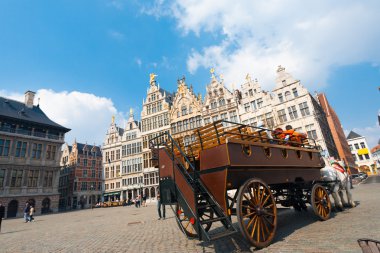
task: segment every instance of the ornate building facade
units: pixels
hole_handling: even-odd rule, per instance
[[[323,155],[328,156],[339,157],[338,152],[329,127],[326,116],[322,108],[318,102],[301,84],[299,80],[295,80],[281,65],[277,68],[276,86],[274,90],[273,89],[274,97],[273,109],[276,115],[277,123],[275,127],[280,127],[284,129],[287,125],[291,125],[295,131],[307,133],[308,137],[315,140],[317,145],[321,146]]]
[[[173,99],[173,95],[159,87],[155,79],[156,75],[152,74],[150,76],[150,86],[147,91],[147,96],[145,100],[143,100],[143,106],[141,114],[142,133],[143,145],[143,162],[144,180],[143,184],[145,187],[150,189],[147,198],[155,198],[158,191],[158,185],[159,181],[158,172],[158,168],[155,168],[152,164],[152,154],[149,145],[149,141],[153,138],[165,132],[170,132],[170,112]]]
[[[60,199],[59,204],[60,210],[67,210],[81,208],[87,208],[92,206],[101,201],[103,177],[102,162],[102,155],[100,147],[93,145],[78,143],[75,141],[72,146],[65,144],[62,154],[61,163],[61,173],[59,183]]]
[[[218,120],[225,120],[235,122],[240,122],[238,106],[239,101],[238,97],[239,93],[233,93],[224,86],[223,80],[218,80],[214,74],[213,68],[210,72],[212,73],[211,82],[206,87],[206,93],[204,101],[202,110],[203,120],[205,125]]]
[[[23,216],[23,208],[27,201],[34,206],[37,214],[40,214],[58,211],[58,203],[59,199],[58,184],[59,180],[61,147],[64,142],[64,135],[70,130],[54,122],[48,118],[38,105],[34,107],[34,99],[35,93],[28,90],[25,94],[25,103],[20,102],[5,98],[0,97],[0,199],[6,208],[6,217],[18,217]]]
[[[173,104],[170,111],[171,133],[174,138],[183,137],[184,143],[185,146],[189,145],[195,138],[193,131],[194,129],[202,126],[202,102],[201,97],[194,94],[192,86],[190,88],[186,85],[184,76],[183,78],[177,81],[178,85],[173,101]]]
[[[113,115],[111,124],[106,134],[105,142],[103,144],[102,148],[103,158],[104,180],[104,201],[114,201],[118,200],[122,197],[121,192],[122,188],[121,187],[122,183],[121,170],[122,163],[121,161],[122,139],[124,133],[124,129],[119,127],[116,125],[114,116]]]
[[[274,128],[275,124],[274,117],[275,119],[273,108],[273,99],[270,93],[262,90],[260,85],[256,78],[253,81],[248,73],[245,80],[248,81],[241,86],[241,91],[239,97],[241,98],[239,108],[239,112],[242,124],[246,124],[256,126],[260,125],[269,128]]]
[[[134,119],[133,111],[131,108],[129,118],[126,125],[122,139],[122,175],[122,191],[121,200],[131,199],[135,199],[138,195],[142,195],[143,185],[143,177],[144,177],[142,165],[143,164],[142,141],[140,126],[139,122]],[[145,191],[149,191],[151,189],[143,187]]]

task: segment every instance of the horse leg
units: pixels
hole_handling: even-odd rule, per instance
[[[348,181],[346,187],[346,196],[347,194],[348,203],[349,203],[351,207],[355,207],[356,205],[353,200],[351,190],[351,185],[350,181]]]
[[[339,190],[339,195],[343,206],[346,206],[347,204],[345,201],[343,193],[343,190]]]
[[[332,192],[331,194],[334,200],[335,207],[340,210],[343,210],[343,206],[338,195],[336,191]]]

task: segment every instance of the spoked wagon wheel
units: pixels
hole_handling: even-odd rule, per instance
[[[196,237],[197,233],[194,228],[189,218],[185,216],[183,209],[178,203],[176,206],[176,214],[181,224],[177,224],[180,226],[180,229],[182,225],[184,231],[187,236],[192,237]],[[206,220],[213,219],[214,215],[214,213],[211,207],[207,207],[203,209],[202,209],[199,214],[199,219],[202,221]],[[212,223],[211,222],[209,223],[202,224],[202,225],[205,231],[209,231],[211,227]],[[205,203],[201,201],[199,201],[198,206],[203,205],[205,205]]]
[[[191,223],[190,219],[186,216],[185,215],[183,208],[177,203],[176,208],[176,215],[178,219],[180,224],[179,223],[178,225],[182,231],[182,227],[184,232],[188,237],[195,237],[197,236],[197,232],[196,231]],[[178,221],[176,222],[178,223]]]
[[[274,237],[277,225],[277,213],[276,204],[270,189],[268,187],[262,180],[254,178],[248,180],[240,187],[237,199],[237,218],[240,229],[243,235],[251,244],[257,248],[263,248],[269,245]]]
[[[331,204],[330,199],[328,193],[324,187],[318,184],[314,184],[312,188],[311,197],[311,204],[313,208],[314,212],[321,220],[325,220],[329,219],[331,211]]]

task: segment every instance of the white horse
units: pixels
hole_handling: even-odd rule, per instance
[[[340,163],[334,162],[330,165],[326,158],[323,159],[325,163],[325,167],[321,169],[321,175],[323,181],[331,182],[327,184],[334,200],[335,206],[342,210],[344,205],[347,205],[343,196],[343,191],[347,192],[346,193],[348,204],[352,207],[356,206],[352,198],[351,189],[351,184],[348,173],[344,169],[344,168],[338,164]]]

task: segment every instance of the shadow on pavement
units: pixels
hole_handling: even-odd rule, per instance
[[[275,237],[271,243],[272,244],[277,242],[282,241],[288,236],[293,233],[300,228],[305,227],[313,223],[320,221],[318,217],[314,214],[313,210],[310,206],[307,211],[303,211],[299,212],[291,208],[278,208],[277,230]],[[236,221],[233,226],[238,229],[238,232],[232,236],[219,239],[215,241],[209,242],[201,242],[197,245],[203,247],[203,252],[208,252],[213,250],[220,253],[229,252],[248,252],[259,251],[254,248],[243,236],[238,228],[239,227]],[[332,212],[330,218],[334,218],[336,216],[336,212]],[[218,228],[214,231],[216,231],[220,228]]]
[[[22,229],[24,230],[19,230],[6,232],[4,233],[5,232],[0,232],[0,234],[8,234],[20,232],[24,231],[28,231],[30,229]]]

